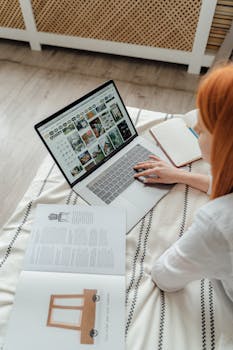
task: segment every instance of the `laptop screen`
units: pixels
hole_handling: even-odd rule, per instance
[[[37,131],[71,186],[72,186],[92,172],[132,140],[137,134],[121,98],[113,81],[109,81],[80,99],[36,125],[35,127]]]

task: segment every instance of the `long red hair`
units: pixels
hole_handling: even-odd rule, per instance
[[[199,109],[204,124],[213,137],[213,141],[211,151],[211,163],[213,179],[211,198],[213,199],[229,193],[233,192],[233,64],[227,64],[227,65],[216,68],[206,75],[200,84],[197,95],[197,106]]]

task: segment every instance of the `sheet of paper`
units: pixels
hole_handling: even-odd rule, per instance
[[[188,128],[183,120],[179,118],[173,118],[152,127],[150,131],[162,149],[171,161],[178,167],[179,167],[201,158],[201,153],[197,138],[192,131]]]
[[[23,271],[21,275],[17,290],[16,299],[10,321],[4,350],[13,350],[17,349],[30,350],[52,349],[61,350],[65,349],[74,350],[79,349],[124,350],[125,312],[124,304],[125,302],[125,280],[124,276],[87,275],[67,273],[59,273]]]
[[[125,272],[125,253],[126,215],[124,210],[108,206],[104,207],[86,206],[48,205],[39,205],[37,208],[35,221],[33,227],[29,244],[26,254],[24,270],[47,271],[88,273],[99,274],[114,274],[123,275]]]

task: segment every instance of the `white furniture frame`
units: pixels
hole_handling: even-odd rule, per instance
[[[211,66],[214,59],[214,54],[209,54],[205,52],[209,34],[216,6],[217,0],[202,0],[202,4],[192,50],[191,52],[186,51],[145,46],[93,39],[42,32],[38,32],[37,30],[30,0],[19,0],[26,28],[25,30],[2,27],[0,27],[0,37],[10,39],[28,41],[32,50],[41,50],[41,45],[44,44],[71,48],[92,51],[149,59],[177,63],[188,65],[188,72],[194,74],[199,74],[202,66],[207,67]]]

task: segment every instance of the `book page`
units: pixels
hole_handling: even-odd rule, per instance
[[[193,130],[188,128],[183,120],[178,118],[174,118],[166,121],[151,128],[150,130],[153,137],[154,137],[161,148],[168,157],[177,167],[182,166],[189,163],[193,161],[201,158],[201,151],[199,146],[197,137],[194,135]]]
[[[39,205],[36,212],[36,216],[31,235],[31,239],[26,254],[24,270],[71,272],[102,274],[119,274],[123,275],[125,272],[125,253],[126,215],[124,210],[108,206],[104,207],[86,206],[50,205]]]
[[[124,293],[125,287],[125,280],[124,276],[87,275],[67,273],[59,273],[22,271],[17,289],[16,298],[13,310],[11,316],[4,350],[13,350],[17,349],[30,350],[52,349],[61,350],[67,349],[72,350],[82,349],[119,350],[124,349],[125,297]]]

